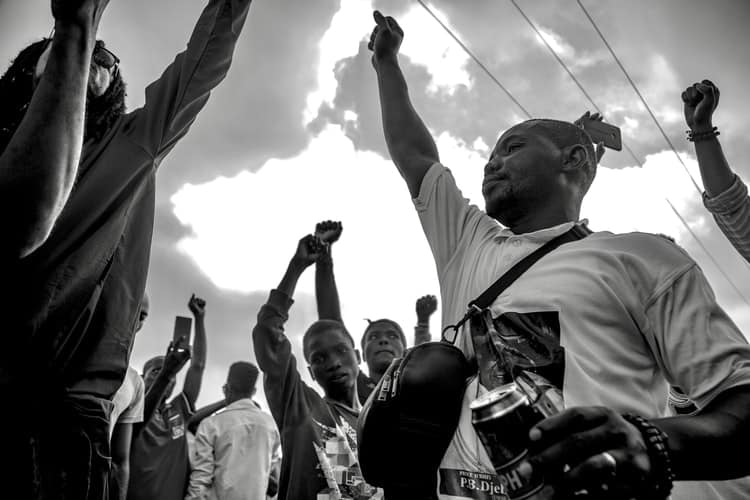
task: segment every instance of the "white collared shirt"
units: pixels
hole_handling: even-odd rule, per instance
[[[278,467],[281,457],[280,436],[272,417],[259,409],[251,399],[241,399],[229,405],[221,412],[203,420],[199,426],[195,440],[195,457],[186,500],[265,500],[269,476],[273,467]]]

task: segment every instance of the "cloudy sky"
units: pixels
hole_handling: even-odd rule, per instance
[[[176,315],[189,315],[186,304],[191,292],[207,299],[208,365],[199,405],[219,399],[228,364],[239,359],[255,360],[249,336],[259,307],[279,281],[299,239],[323,219],[342,220],[345,232],[334,253],[345,322],[357,339],[365,326],[364,318],[391,317],[400,323],[409,336],[415,322],[414,299],[438,290],[434,266],[406,188],[388,156],[382,134],[376,86],[366,42],[373,25],[373,7],[397,18],[406,33],[401,60],[415,104],[437,139],[443,163],[451,168],[465,194],[481,206],[481,168],[499,133],[525,116],[414,0],[254,0],[229,76],[215,92],[191,131],[163,164],[158,177],[157,215],[148,288],[152,303],[151,317],[136,341],[131,362],[140,370],[145,359],[165,351]],[[642,168],[626,153],[607,152],[582,212],[595,230],[660,232],[671,235],[695,257],[713,285],[718,299],[745,333],[750,332],[750,270],[720,234],[688,177],[575,0],[518,0],[519,4],[612,122],[622,127],[623,137],[637,155]],[[700,185],[692,144],[685,141],[680,96],[686,85],[710,77],[721,88],[721,102],[714,121],[731,165],[745,179],[750,181],[750,104],[746,98],[750,69],[750,4],[744,0],[632,0],[582,0],[630,74]],[[432,0],[429,4],[533,116],[573,120],[591,106],[509,0]],[[111,0],[99,34],[122,60],[121,70],[128,84],[128,109],[143,105],[143,90],[184,46],[205,0]],[[0,59],[4,68],[23,46],[49,33],[52,23],[48,0],[0,0]],[[315,318],[312,269],[301,280],[287,330],[300,357],[300,335]],[[664,200],[669,199],[721,266],[719,270]],[[439,313],[431,324],[435,337],[439,330]]]

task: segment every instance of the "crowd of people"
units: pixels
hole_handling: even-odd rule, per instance
[[[172,340],[165,354],[148,359],[140,373],[128,363],[133,344],[151,306],[145,291],[155,207],[154,177],[161,162],[185,135],[215,88],[229,72],[235,45],[249,12],[251,0],[209,0],[185,49],[147,89],[144,107],[126,112],[118,58],[96,36],[108,0],[51,0],[55,33],[23,49],[0,80],[0,200],[7,223],[0,246],[5,345],[0,354],[0,396],[7,406],[0,417],[7,434],[0,473],[7,498],[90,500],[233,499],[499,499],[516,498],[473,423],[471,403],[507,382],[543,387],[565,405],[529,427],[526,453],[512,467],[519,478],[543,477],[544,486],[533,498],[750,499],[750,465],[739,459],[750,436],[750,345],[718,303],[702,271],[680,246],[658,234],[591,232],[579,212],[605,150],[576,122],[532,118],[501,133],[483,171],[484,210],[470,204],[462,195],[411,100],[398,56],[404,32],[395,20],[376,11],[369,47],[378,85],[384,133],[390,156],[406,183],[436,263],[441,293],[443,341],[453,343],[471,365],[453,434],[431,478],[407,496],[382,484],[370,484],[359,459],[358,430],[362,408],[397,388],[398,374],[388,370],[410,347],[402,326],[388,318],[369,320],[358,342],[343,322],[332,249],[344,232],[341,222],[323,221],[300,240],[282,277],[258,313],[251,337],[256,360],[240,359],[229,366],[221,400],[196,410],[206,363],[206,302],[193,294],[188,301],[195,333]],[[708,80],[688,86],[681,98],[705,190],[703,202],[736,250],[750,263],[750,201],[746,184],[727,165],[712,118],[720,98],[717,86]],[[299,277],[314,264],[318,318],[302,335],[303,359],[296,358],[285,330]],[[413,346],[430,346],[429,320],[438,308],[436,296],[417,298]],[[379,444],[403,463],[424,461],[419,452],[394,440]],[[520,271],[517,263],[569,232],[577,235]],[[506,273],[515,275],[483,308],[475,299]],[[253,399],[261,372],[269,414]],[[485,338],[501,353],[488,370]],[[173,397],[176,375],[187,365],[182,389]],[[474,321],[461,321],[470,302],[474,304]],[[300,374],[305,367],[318,388],[309,387]]]

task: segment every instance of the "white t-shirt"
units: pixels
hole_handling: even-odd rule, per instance
[[[750,383],[750,345],[719,305],[699,267],[682,249],[665,238],[645,233],[615,234],[599,231],[580,241],[565,244],[537,262],[495,300],[491,308],[494,319],[507,315],[552,315],[559,323],[559,343],[564,349],[564,374],[562,388],[566,407],[600,405],[650,418],[668,416],[668,386],[678,386],[701,408],[726,389]],[[469,304],[515,263],[572,226],[573,222],[517,236],[464,199],[448,169],[435,163],[424,177],[419,196],[414,202],[436,262],[442,297],[444,327],[460,320]],[[439,470],[439,495],[441,499],[484,498],[496,485],[492,465],[473,429],[468,404],[484,391],[474,380],[466,390],[459,426]],[[750,498],[750,481],[746,479],[728,482],[676,482],[673,499],[739,498],[729,490],[740,486],[747,493],[741,498]],[[456,344],[471,356],[474,350],[467,330],[463,329]]]
[[[109,435],[111,440],[114,428],[117,423],[137,423],[143,421],[144,403],[144,383],[141,377],[136,370],[129,366],[123,383],[114,396],[112,402],[114,406],[110,418],[110,422]]]

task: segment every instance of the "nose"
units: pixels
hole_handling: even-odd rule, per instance
[[[486,175],[499,170],[502,168],[502,163],[496,158],[490,158],[484,168],[484,173]]]
[[[334,356],[330,356],[328,365],[326,368],[327,371],[337,371],[342,365],[341,361],[338,357]]]

